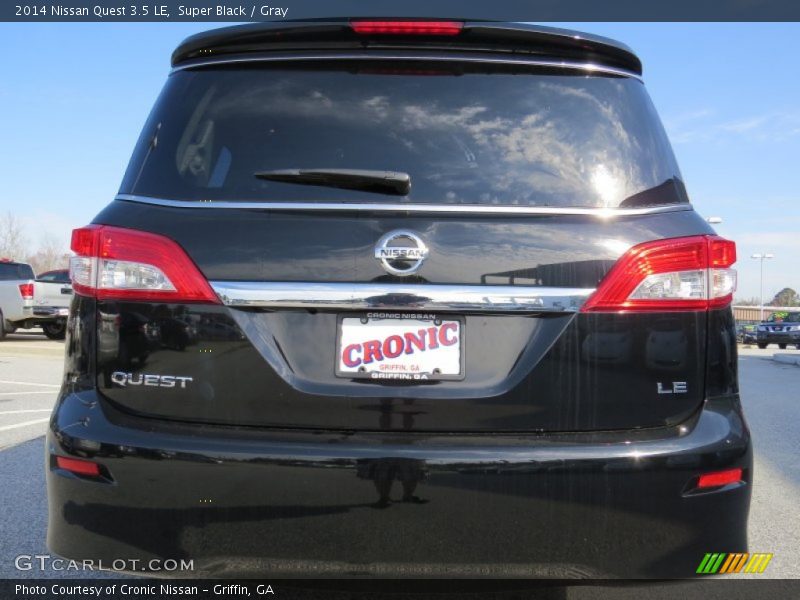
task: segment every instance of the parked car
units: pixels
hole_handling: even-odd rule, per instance
[[[756,325],[738,325],[736,329],[737,335],[737,342],[745,344],[757,344],[757,329]]]
[[[800,310],[796,311],[781,311],[773,313],[767,320],[758,325],[756,334],[758,347],[762,349],[766,348],[771,344],[777,344],[780,349],[786,349],[788,345],[793,345],[800,350]]]
[[[41,327],[49,339],[64,339],[72,291],[69,282],[67,270],[48,273],[45,279],[35,277],[32,267],[28,264],[7,260],[0,260],[0,339],[17,330]],[[55,277],[64,279],[66,273],[66,281],[56,281]]]
[[[47,436],[48,546],[53,553],[75,559],[191,557],[197,576],[403,576],[692,577],[706,552],[746,552],[753,455],[736,382],[736,332],[730,305],[735,285],[735,244],[718,236],[691,205],[665,133],[643,85],[640,60],[626,46],[604,38],[525,23],[342,20],[253,24],[199,34],[178,46],[166,85],[143,129],[117,197],[87,226],[73,231],[72,301],[64,380]],[[168,313],[194,325],[190,347],[179,351],[154,338],[141,362],[144,327]],[[98,361],[98,318],[104,340]]]
[[[51,339],[64,339],[66,330],[66,317],[73,292],[68,268],[44,272],[38,275],[34,283],[34,306],[33,311],[35,316],[53,319],[45,320],[40,324],[46,336]]]

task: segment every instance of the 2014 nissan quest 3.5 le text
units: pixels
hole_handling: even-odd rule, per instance
[[[64,381],[46,440],[50,550],[73,559],[191,558],[196,574],[259,575],[646,577],[691,576],[707,551],[744,552],[752,476],[751,444],[738,393],[735,327],[729,306],[735,286],[735,245],[716,234],[690,204],[673,153],[641,80],[641,63],[628,48],[611,40],[530,25],[485,22],[344,20],[255,24],[196,34],[172,54],[173,69],[137,144],[117,197],[87,226],[73,232],[72,300]]]

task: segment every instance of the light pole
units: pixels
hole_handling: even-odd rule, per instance
[[[770,253],[758,253],[751,255],[751,258],[760,260],[760,321],[764,321],[764,313],[763,290],[763,279],[764,259],[771,259],[775,256]]]

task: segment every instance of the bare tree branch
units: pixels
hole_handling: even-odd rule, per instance
[[[47,271],[58,269],[67,268],[68,264],[68,251],[57,236],[50,233],[46,233],[42,236],[38,251],[34,255],[29,256],[27,262],[29,262],[37,275]]]
[[[22,261],[26,258],[27,250],[27,240],[25,236],[25,229],[22,221],[10,211],[0,217],[0,258],[5,258],[13,260]]]

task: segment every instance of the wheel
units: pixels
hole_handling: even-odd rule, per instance
[[[759,349],[766,349],[768,345],[767,343],[758,343],[757,345]]]
[[[58,322],[49,322],[42,325],[43,332],[48,339],[55,340],[61,340],[65,339],[66,331],[66,321],[60,321]]]
[[[2,311],[0,311],[0,340],[4,339],[6,335],[7,331],[6,330],[5,320],[3,316]]]
[[[779,349],[783,350],[786,349],[787,345],[786,343],[779,343],[778,345]]]

